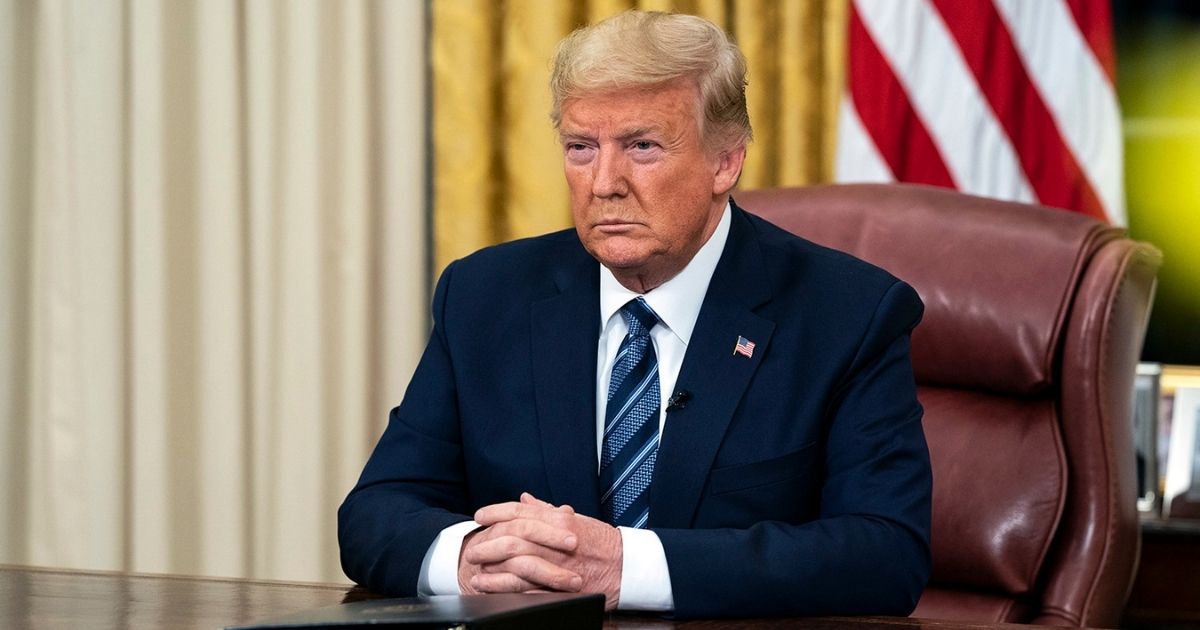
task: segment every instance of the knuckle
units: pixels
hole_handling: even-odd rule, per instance
[[[511,563],[512,567],[512,571],[515,575],[524,576],[533,576],[536,572],[536,568],[532,566],[532,563],[529,557],[525,556],[519,556],[512,559]]]
[[[524,590],[522,589],[524,582],[517,575],[508,574],[504,576],[504,587],[506,590],[513,591]]]
[[[509,579],[509,590],[515,593],[519,590],[523,590],[529,587],[529,583],[514,575],[511,575]]]

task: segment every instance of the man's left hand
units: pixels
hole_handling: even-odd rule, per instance
[[[491,505],[478,509],[474,518],[480,525],[489,526],[517,519],[536,519],[569,531],[577,537],[578,543],[573,552],[563,552],[540,545],[515,545],[496,540],[482,542],[463,551],[463,559],[482,568],[483,572],[471,577],[471,587],[481,592],[503,592],[511,589],[514,583],[527,582],[546,588],[551,586],[538,583],[538,573],[529,569],[535,564],[528,562],[530,554],[581,576],[583,580],[581,592],[597,592],[606,594],[606,608],[613,611],[619,602],[623,546],[618,529],[606,523],[542,501],[524,492],[519,501]]]

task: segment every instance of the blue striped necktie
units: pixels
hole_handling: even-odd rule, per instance
[[[609,385],[599,474],[603,515],[610,524],[641,528],[646,525],[649,512],[649,488],[656,459],[661,398],[656,354],[649,333],[660,320],[641,296],[625,304],[620,312],[628,327],[628,333],[621,344],[613,364]]]

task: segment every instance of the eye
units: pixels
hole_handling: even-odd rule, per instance
[[[663,154],[661,145],[654,140],[644,139],[631,140],[627,146],[627,151],[630,158],[634,163],[641,164],[650,164],[658,161],[662,158]]]
[[[581,164],[588,162],[593,154],[593,149],[589,144],[582,142],[568,142],[563,145],[565,157],[570,163]]]

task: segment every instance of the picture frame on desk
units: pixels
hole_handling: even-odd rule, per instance
[[[1174,387],[1170,428],[1170,440],[1166,466],[1162,506],[1163,517],[1171,519],[1200,519],[1200,386]]]
[[[1157,516],[1161,513],[1162,481],[1159,462],[1165,460],[1166,452],[1160,452],[1160,443],[1165,445],[1165,440],[1160,438],[1160,415],[1164,407],[1160,384],[1163,367],[1160,363],[1139,363],[1136,369],[1133,416],[1134,442],[1137,460],[1138,499],[1137,505],[1140,512]]]

